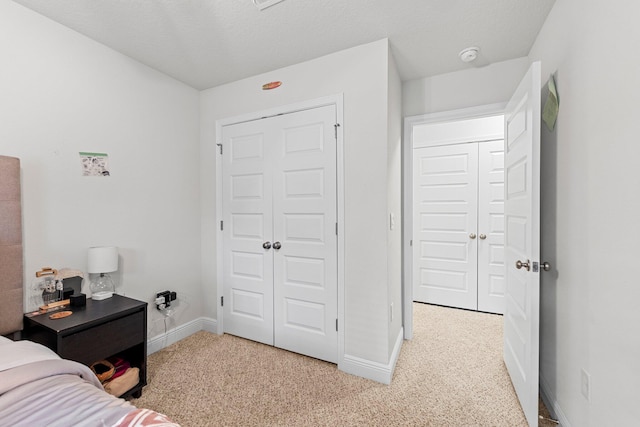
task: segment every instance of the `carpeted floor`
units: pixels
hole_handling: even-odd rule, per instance
[[[148,384],[140,398],[132,401],[136,406],[150,408],[165,414],[184,427],[213,426],[527,426],[502,360],[502,317],[493,315],[420,304],[414,304],[414,340],[404,342],[392,383],[388,386],[340,372],[334,365],[229,335],[220,336],[206,332],[199,332],[150,356],[148,360]]]

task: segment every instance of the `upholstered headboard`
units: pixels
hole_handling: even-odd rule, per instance
[[[18,158],[0,156],[0,299],[1,303],[0,314],[0,335],[5,335],[22,330],[23,308],[23,257],[22,234],[21,198],[20,183],[20,162]]]

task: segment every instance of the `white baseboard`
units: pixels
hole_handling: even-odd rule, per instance
[[[390,384],[392,379],[395,368],[403,341],[404,332],[401,328],[397,337],[389,363],[385,364],[380,363],[345,354],[342,363],[339,364],[338,368],[347,373],[376,381],[385,384]]]
[[[218,333],[217,328],[217,321],[216,319],[208,318],[201,318],[202,320],[202,330],[213,333]]]
[[[147,354],[150,355],[166,347],[199,331],[203,330],[214,333],[217,333],[217,321],[214,319],[201,317],[190,322],[186,323],[157,336],[152,338],[147,341]]]
[[[553,394],[549,385],[545,379],[540,373],[539,378],[540,392],[541,398],[543,402],[549,411],[552,417],[558,421],[561,427],[572,427],[556,399],[555,395]]]

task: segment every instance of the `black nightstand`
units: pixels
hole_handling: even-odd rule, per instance
[[[97,361],[113,356],[118,356],[130,362],[132,367],[138,367],[140,371],[140,382],[120,397],[140,397],[143,388],[146,384],[147,324],[147,303],[114,294],[112,298],[98,301],[87,299],[85,307],[70,307],[65,309],[73,311],[72,315],[59,319],[50,319],[48,314],[41,314],[33,316],[25,316],[23,338],[41,343],[54,351],[63,358],[76,361],[88,366]]]

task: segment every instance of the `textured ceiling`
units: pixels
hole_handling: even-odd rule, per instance
[[[13,0],[33,10],[198,89],[203,89],[287,66],[337,51],[388,37],[402,79],[407,80],[440,74],[526,56],[555,0],[288,0],[260,11],[248,0]],[[458,57],[459,51],[470,46],[481,47],[479,58],[472,64],[462,63]]]

